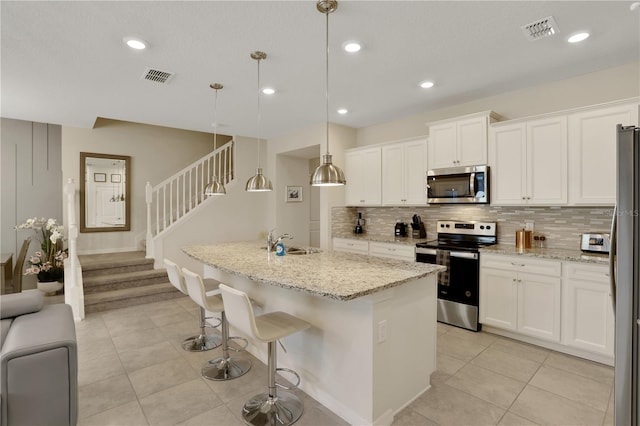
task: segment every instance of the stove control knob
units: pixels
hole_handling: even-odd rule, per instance
[[[443,228],[444,228],[445,225],[444,224],[440,224],[440,227]]]
[[[448,224],[446,224],[446,228],[449,228],[451,226]]]
[[[480,229],[482,230],[486,228],[485,227],[484,225],[480,225]],[[489,229],[488,226],[487,229]]]
[[[491,228],[490,224],[489,226],[488,224],[486,227],[487,230],[490,230]]]

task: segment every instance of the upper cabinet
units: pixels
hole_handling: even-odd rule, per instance
[[[379,147],[348,150],[345,154],[345,176],[347,183],[345,190],[345,204],[351,206],[360,206],[381,205],[381,148]]]
[[[638,125],[638,101],[615,104],[582,111],[569,114],[568,119],[569,126],[570,190],[570,203],[576,205],[615,205],[616,191],[616,124]]]
[[[382,205],[424,205],[426,201],[426,193],[427,147],[426,138],[422,137],[417,139],[404,142],[382,145]]]
[[[491,168],[491,203],[499,205],[561,205],[567,203],[567,153],[568,149],[567,134],[567,117],[563,115],[554,117],[504,124],[500,123],[491,127],[489,142],[489,164]]]
[[[487,164],[487,135],[488,125],[497,120],[498,116],[489,110],[484,112],[465,116],[449,120],[429,123],[428,162],[428,169],[432,169]]]

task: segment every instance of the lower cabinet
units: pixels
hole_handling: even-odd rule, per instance
[[[367,255],[411,262],[415,261],[415,246],[410,244],[387,243],[345,238],[333,238],[333,250],[357,254]]]
[[[564,266],[564,274],[562,314],[562,344],[609,356],[614,356],[614,335],[615,331],[614,318],[609,282],[608,267],[604,265],[581,264],[576,262],[566,262]]]
[[[369,251],[369,242],[365,241],[345,238],[333,238],[333,250],[351,253],[358,254],[368,255]]]
[[[524,259],[517,257],[481,255],[480,297],[480,319],[481,323],[556,342],[560,341],[561,262],[533,259]]]
[[[615,326],[607,265],[580,262],[547,260],[533,257],[501,255],[482,253],[480,275],[480,322],[485,325],[510,332],[507,335],[544,346],[547,341],[550,348],[606,363],[613,363]]]

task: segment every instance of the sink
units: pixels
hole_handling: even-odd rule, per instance
[[[309,248],[289,247],[286,247],[286,254],[295,255],[306,255],[316,253],[320,250]]]

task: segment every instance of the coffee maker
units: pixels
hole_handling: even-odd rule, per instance
[[[362,214],[360,211],[358,214],[358,217],[354,231],[355,234],[363,234],[364,232],[365,219],[362,218]]]
[[[397,237],[406,237],[408,236],[407,229],[407,224],[398,220],[397,221],[394,228],[394,235]]]

